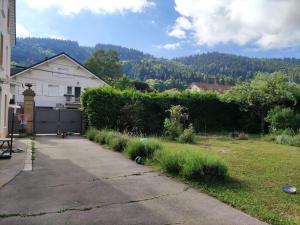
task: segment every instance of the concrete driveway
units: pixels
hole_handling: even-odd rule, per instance
[[[12,181],[0,189],[0,224],[26,224],[30,225],[57,224],[81,225],[88,224],[123,225],[143,224],[156,225],[176,224],[227,225],[260,225],[264,223],[224,204],[213,198],[199,192],[169,178],[160,175],[147,167],[138,165],[118,153],[107,150],[98,145],[80,137],[69,137],[65,140],[54,137],[41,137],[36,140],[37,144],[36,160],[34,162],[34,171],[21,173]]]

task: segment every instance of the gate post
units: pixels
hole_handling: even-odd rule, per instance
[[[33,121],[34,117],[35,101],[34,103],[35,92],[31,89],[32,85],[30,84],[26,84],[26,87],[29,87],[23,92],[24,98],[24,114],[28,116],[28,119],[26,129],[26,133],[29,134],[33,134]]]

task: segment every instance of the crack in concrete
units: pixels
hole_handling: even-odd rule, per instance
[[[48,188],[63,187],[61,186],[76,185],[86,183],[91,183],[97,181],[105,180],[109,180],[123,178],[134,176],[141,176],[147,174],[157,172],[153,170],[154,171],[138,172],[130,174],[117,176],[111,177],[94,178],[90,180],[78,182],[65,184],[60,184],[49,186],[48,187]]]
[[[166,197],[172,196],[176,196],[181,194],[186,191],[188,190],[186,189],[183,190],[183,191],[171,194],[167,194],[159,195],[147,198],[141,199],[132,200],[124,202],[111,203],[89,207],[79,208],[66,208],[55,211],[45,212],[34,213],[28,214],[17,213],[5,214],[0,214],[0,219],[16,217],[33,217],[42,216],[50,214],[58,214],[67,212],[72,211],[81,211],[81,212],[85,211],[89,211],[95,209],[99,209],[111,206],[118,205],[123,205],[132,204],[149,201]]]

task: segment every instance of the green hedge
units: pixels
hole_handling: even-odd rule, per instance
[[[222,102],[218,94],[210,92],[190,92],[192,91],[156,93],[158,92],[147,93],[131,90],[119,90],[106,86],[107,87],[91,88],[86,90],[81,96],[82,110],[87,114],[89,125],[101,129],[106,128],[111,129],[132,131],[136,127],[140,132],[148,134],[153,133],[162,133],[164,120],[168,115],[167,110],[173,105],[180,105],[189,109],[191,123],[193,123],[196,132],[203,131],[211,132],[216,131],[222,131],[243,130],[248,132],[253,131],[259,127],[255,119],[249,120],[250,116],[240,111],[238,106],[234,104]],[[247,129],[249,126],[252,130]]]

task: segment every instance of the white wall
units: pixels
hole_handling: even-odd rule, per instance
[[[87,87],[96,87],[106,85],[102,80],[98,79],[85,69],[78,64],[71,60],[67,57],[63,55],[51,61],[42,64],[34,69],[24,72],[18,75],[11,78],[11,82],[14,87],[12,89],[12,94],[14,94],[17,103],[23,103],[24,99],[22,93],[26,89],[25,84],[30,82],[33,86],[32,89],[36,92],[35,102],[36,106],[41,107],[55,107],[59,104],[65,105],[66,101],[66,97],[63,95],[67,94],[67,87],[72,85],[72,91],[74,95],[74,87],[81,87],[81,92]],[[50,72],[42,71],[40,70],[54,71],[54,73]],[[49,86],[51,88],[49,91]]]
[[[0,137],[3,137],[7,135],[7,130],[8,106],[10,98],[10,88],[9,84],[10,74],[10,66],[11,48],[10,37],[9,32],[7,28],[8,12],[9,1],[7,0],[0,0],[0,33],[2,33],[3,37],[3,63],[0,67],[0,90],[1,88],[0,95]],[[5,109],[5,96],[7,96],[6,103],[7,101],[7,106]]]

